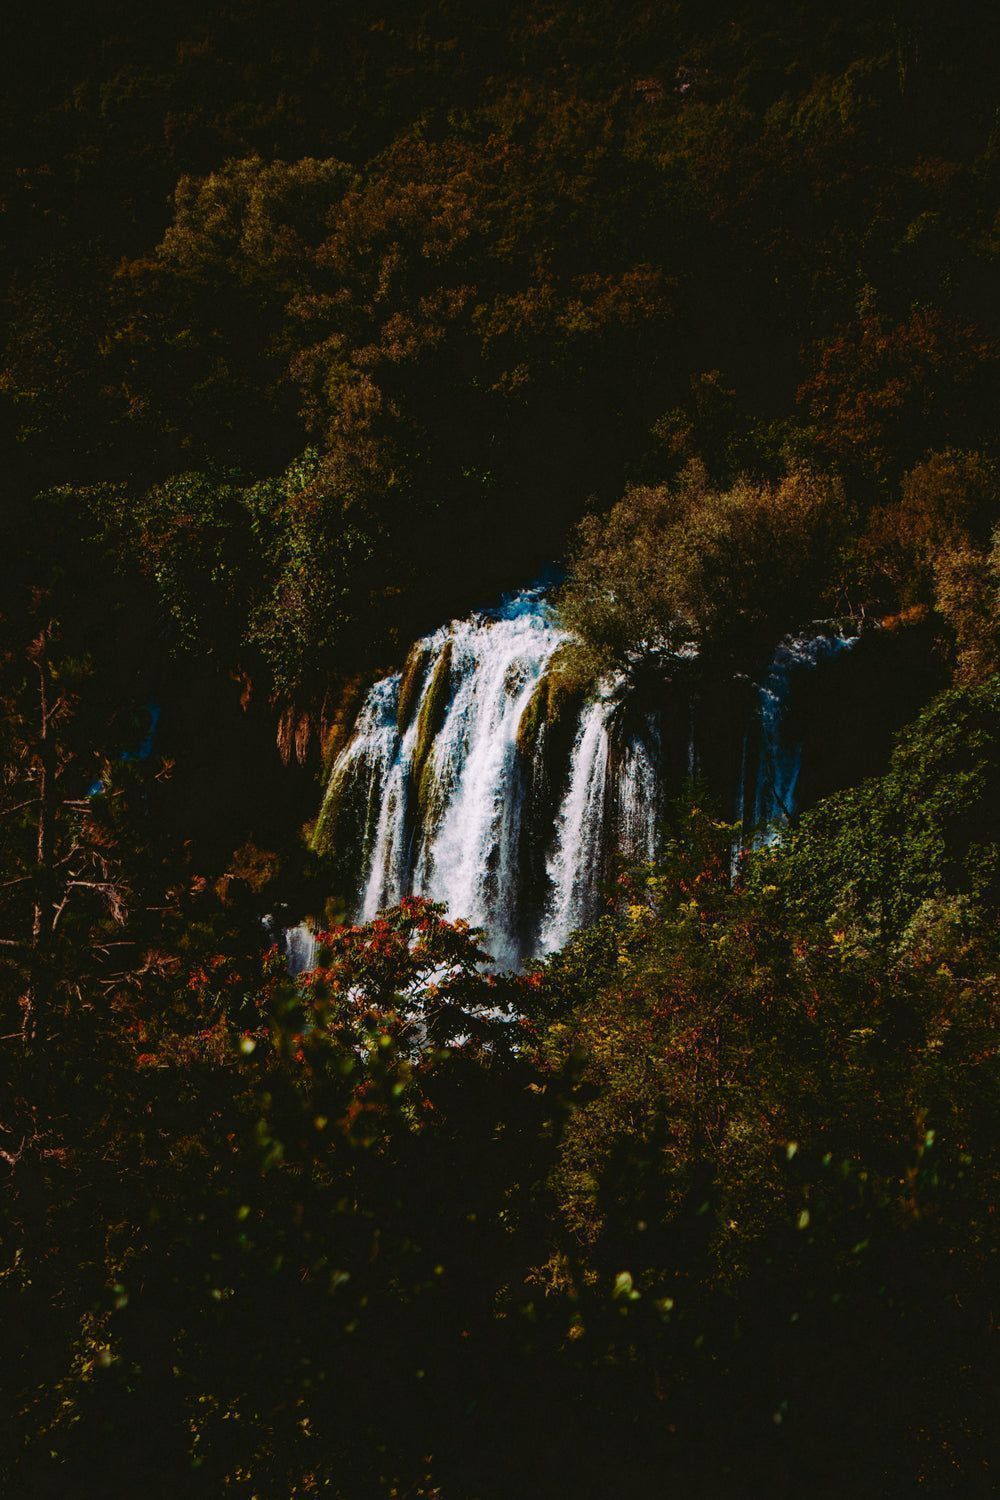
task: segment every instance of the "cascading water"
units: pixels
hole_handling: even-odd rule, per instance
[[[802,739],[788,730],[786,709],[795,677],[852,647],[857,638],[831,633],[785,638],[776,650],[767,676],[758,688],[760,745],[753,809],[753,829],[758,843],[773,838],[794,813],[803,749]]]
[[[606,704],[599,700],[584,713],[579,725],[570,763],[567,790],[556,820],[555,841],[546,865],[551,887],[540,934],[539,948],[543,953],[558,949],[572,930],[586,920],[595,904],[602,861],[605,805],[610,750]]]
[[[533,693],[562,638],[539,598],[522,595],[497,616],[480,616],[451,628],[450,697],[422,776],[423,809],[413,876],[413,888],[444,904],[450,913],[464,916],[490,933],[498,959],[515,962],[518,955],[518,872],[524,781],[516,740],[519,725]],[[428,669],[428,684],[433,682],[434,668]],[[422,698],[418,718],[425,712]]]
[[[362,708],[351,739],[332,769],[318,828],[319,842],[351,851],[354,868],[348,878],[357,894],[354,915],[364,921],[411,892],[427,896],[486,932],[496,962],[516,965],[530,952],[551,951],[597,910],[610,826],[618,830],[616,843],[636,855],[651,855],[656,809],[655,765],[648,747],[637,737],[626,738],[616,770],[611,767],[612,722],[616,706],[610,697],[582,706],[568,767],[552,769],[555,715],[542,707],[553,657],[568,638],[554,621],[541,589],[515,595],[499,609],[456,622],[417,643],[404,672],[374,684]],[[530,871],[541,865],[544,885],[531,901]]]
[[[498,609],[450,626],[417,643],[405,673],[376,683],[363,707],[351,741],[334,766],[321,819],[340,828],[355,818],[361,877],[356,915],[363,921],[412,891],[442,902],[450,913],[486,930],[498,962],[513,963],[521,958],[519,887],[524,768],[517,744],[518,730],[531,697],[564,636],[553,621],[540,591],[527,591]],[[407,676],[420,679],[410,705],[405,702]]]
[[[617,682],[589,701],[562,685],[555,658],[569,638],[554,620],[541,588],[515,595],[498,609],[455,622],[416,643],[403,672],[375,683],[362,706],[351,738],[332,767],[316,836],[317,845],[333,853],[344,890],[354,893],[353,917],[364,922],[410,893],[425,895],[482,930],[497,964],[516,966],[529,956],[554,951],[600,911],[601,895],[615,853],[642,860],[653,858],[667,784],[665,741],[675,746],[679,780],[702,762],[692,700],[683,699],[670,711],[633,704]],[[757,695],[757,710],[740,730],[729,778],[732,806],[751,841],[792,812],[803,748],[786,726],[786,708],[797,674],[849,646],[847,638],[828,634],[782,641]]]
[[[655,754],[656,726],[649,715],[645,725],[649,741],[637,732],[627,736],[616,765],[613,758],[614,717],[621,707],[610,693],[585,707],[580,718],[570,760],[566,792],[556,818],[554,835],[546,866],[550,886],[536,947],[541,954],[558,950],[573,931],[591,919],[599,909],[602,879],[607,870],[609,834],[616,851],[635,860],[651,860],[655,851],[661,788]]]
[[[302,924],[293,928],[287,929],[284,934],[284,944],[288,970],[293,974],[312,968],[314,964],[317,946],[315,936]]]

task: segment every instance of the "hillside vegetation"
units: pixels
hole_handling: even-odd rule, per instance
[[[997,19],[965,3],[474,0],[205,0],[160,6],[44,0],[14,17],[0,63],[0,458],[0,1151],[1,1491],[16,1500],[589,1497],[984,1497],[994,1492],[1000,1093],[1000,496],[997,485]],[[610,671],[659,693],[681,660],[708,685],[756,678],[782,634],[834,619],[886,645],[865,700],[872,752],[816,774],[814,804],[772,845],[742,856],[705,786],[688,785],[650,865],[619,864],[596,922],[519,976],[494,973],[468,924],[415,897],[364,925],[345,924],[344,853],[315,835],[322,772],[375,673],[405,668],[400,718],[416,712],[414,638],[556,564],[560,616],[576,635],[522,722],[535,740]],[[314,969],[290,978],[274,938],[306,914],[322,928]],[[810,702],[818,739],[860,710],[831,674],[830,703]],[[426,759],[446,681],[416,729]]]

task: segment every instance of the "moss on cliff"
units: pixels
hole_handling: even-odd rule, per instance
[[[578,676],[566,671],[568,647],[559,647],[529,698],[518,725],[516,743],[523,770],[525,797],[521,826],[520,868],[521,872],[520,905],[524,936],[529,943],[535,938],[534,926],[544,901],[547,885],[545,857],[558,809],[566,787],[573,744],[586,691]]]
[[[397,726],[401,736],[406,733],[419,700],[419,693],[431,653],[431,648],[419,641],[411,649],[407,657],[401,676],[398,699],[397,714]]]
[[[529,764],[534,758],[543,734],[550,738],[570,720],[575,720],[584,697],[583,691],[575,679],[567,675],[563,669],[567,648],[560,646],[553,656],[548,668],[539,680],[522,714],[517,731],[516,740],[519,753]]]
[[[516,733],[516,743],[518,752],[522,759],[528,762],[532,761],[544,724],[548,718],[549,680],[547,672],[538,680],[519,721]]]
[[[375,787],[361,760],[351,759],[331,774],[321,808],[310,838],[310,844],[315,852],[329,859],[335,892],[340,895],[357,892],[366,860],[366,853],[378,819],[379,801]]]
[[[345,805],[351,800],[352,784],[356,778],[353,774],[355,767],[350,766],[332,769],[327,785],[319,814],[314,825],[310,840],[311,847],[319,854],[330,854],[334,852],[339,828],[344,821]]]
[[[431,677],[420,706],[412,765],[413,782],[420,788],[435,739],[443,724],[451,692],[451,666],[454,642],[449,638],[445,643],[435,664]]]

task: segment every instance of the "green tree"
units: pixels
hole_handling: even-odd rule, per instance
[[[740,482],[722,493],[709,485],[702,466],[692,462],[676,485],[629,490],[608,515],[584,520],[560,600],[562,618],[584,643],[584,672],[630,671],[651,660],[667,667],[677,652],[697,648],[707,670],[759,670],[782,634],[805,625],[822,607],[835,608],[841,601],[841,555],[849,533],[851,510],[838,481],[797,470],[775,485]]]

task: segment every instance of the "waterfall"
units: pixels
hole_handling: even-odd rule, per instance
[[[451,697],[425,773],[430,777],[420,845],[414,873],[414,887],[489,933],[496,958],[514,963],[519,955],[517,903],[523,781],[516,740],[520,720],[543,673],[564,636],[554,625],[540,596],[520,595],[498,616],[482,616],[452,627]]]
[[[332,766],[314,840],[331,855],[354,919],[364,922],[410,893],[426,896],[483,931],[497,965],[517,966],[528,956],[556,951],[575,929],[597,916],[616,853],[645,862],[653,858],[665,800],[701,762],[703,743],[696,737],[693,701],[673,699],[673,708],[638,703],[621,682],[607,684],[596,698],[585,699],[560,679],[556,656],[569,638],[554,619],[541,588],[511,596],[500,607],[452,623],[415,643],[404,670],[373,685],[359,713],[352,735]],[[845,637],[828,634],[783,640],[757,693],[757,711],[744,723],[727,777],[747,837],[783,823],[793,810],[803,746],[788,723],[788,703],[798,674],[851,645]],[[674,772],[667,772],[668,746],[673,747]]]
[[[831,633],[809,636],[789,636],[776,649],[767,676],[758,688],[760,747],[753,808],[753,831],[756,842],[768,842],[788,822],[796,808],[796,796],[803,749],[801,737],[788,730],[787,715],[789,697],[797,676],[852,647],[857,638]]]
[[[315,937],[306,926],[300,924],[295,927],[286,929],[284,933],[284,945],[287,973],[294,975],[314,967],[317,943]]]
[[[361,876],[356,916],[363,921],[412,891],[443,903],[449,913],[485,930],[498,963],[517,963],[523,955],[519,901],[519,877],[525,769],[517,745],[518,730],[532,695],[565,635],[554,622],[540,590],[528,590],[498,608],[454,623],[415,644],[407,671],[420,679],[410,712],[401,693],[406,673],[376,683],[361,711],[351,740],[333,767],[321,820],[345,832],[337,807],[347,804],[354,823],[350,836],[358,848]]]
[[[662,814],[662,779],[660,771],[661,750],[659,725],[655,715],[647,714],[643,734],[630,736],[626,743],[617,780],[617,830],[622,849],[633,859],[649,861],[655,857],[659,827]]]
[[[557,817],[555,841],[546,867],[552,887],[540,933],[541,952],[558,950],[572,931],[594,916],[602,863],[609,754],[608,713],[606,702],[599,700],[584,715],[579,726],[571,757],[567,791]]]

